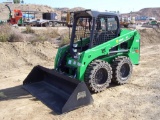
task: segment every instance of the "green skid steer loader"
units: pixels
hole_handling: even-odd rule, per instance
[[[93,99],[90,92],[100,92],[106,89],[110,84],[112,82],[119,84],[123,84],[127,83],[132,73],[132,65],[138,65],[140,57],[140,37],[139,33],[135,30],[120,29],[119,17],[115,14],[106,12],[102,12],[87,10],[74,12],[74,22],[72,28],[72,32],[70,40],[70,44],[59,48],[55,60],[54,69],[49,69],[39,66],[34,67],[30,74],[26,78],[23,83],[24,88],[28,91],[34,96],[41,100],[45,104],[57,113],[64,113],[70,111],[79,107],[87,105],[92,103]]]

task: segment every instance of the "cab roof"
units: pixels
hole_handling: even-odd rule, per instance
[[[99,16],[117,16],[118,18],[118,15],[114,13],[106,12],[102,12],[91,10],[85,10],[81,11],[78,11],[74,12],[74,17],[95,17],[95,18]]]

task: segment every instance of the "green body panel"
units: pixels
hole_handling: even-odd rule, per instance
[[[67,50],[69,49],[69,45],[65,45],[65,46],[59,48],[57,52],[56,57],[54,63],[54,68],[56,69],[58,67],[58,63],[62,55],[64,55]]]
[[[22,25],[23,23],[23,19],[22,18],[18,21],[18,25]]]
[[[0,24],[3,24],[2,20],[0,20]]]
[[[54,64],[54,68],[57,68],[59,59],[62,57],[60,56],[63,56],[66,52],[67,51],[69,50],[69,45],[65,45],[65,46],[59,48],[56,56]],[[88,43],[89,43],[89,38],[85,38],[87,39],[83,39],[82,46],[83,46]],[[81,41],[79,41],[75,42],[79,45],[81,44]],[[69,62],[69,59],[73,60],[73,63],[74,61],[75,60],[70,57],[66,59],[68,59]],[[75,66],[74,64],[73,66]],[[68,64],[68,63],[67,62],[67,64]]]
[[[65,62],[66,60],[66,66],[74,68],[76,68],[76,79],[83,81],[85,72],[88,66],[93,60],[98,59],[104,60],[110,63],[111,64],[113,59],[118,56],[125,56],[129,57],[133,65],[134,64],[139,64],[139,60],[140,54],[139,55],[140,47],[140,37],[139,33],[135,30],[133,31],[125,29],[122,29],[120,33],[120,36],[114,39],[108,41],[104,43],[87,50],[80,53],[78,59],[76,59],[72,58],[68,53]],[[59,68],[58,67],[58,62],[63,55],[69,50],[69,46],[70,45],[59,48],[57,55],[55,59],[55,69]],[[111,49],[117,46],[118,47],[118,51],[123,50],[123,48],[121,48],[121,44],[126,42],[128,51],[124,53],[125,52],[119,52],[115,54],[109,54]],[[85,44],[89,42],[89,38],[85,39],[83,39],[83,43]],[[78,45],[82,42],[78,41]]]
[[[157,23],[157,21],[155,20],[153,20],[151,21],[150,22],[151,25],[156,25]]]

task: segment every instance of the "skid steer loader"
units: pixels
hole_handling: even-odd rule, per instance
[[[106,89],[110,85],[111,81],[119,84],[123,84],[127,83],[132,73],[132,65],[136,65],[139,64],[140,52],[140,37],[139,33],[135,30],[120,29],[120,25],[118,17],[116,14],[106,12],[102,12],[87,10],[74,12],[74,21],[70,40],[70,44],[59,48],[56,56],[54,65],[54,69],[49,69],[39,66],[34,67],[30,74],[26,78],[23,83],[25,89],[31,93],[34,96],[41,100],[45,104],[52,109],[57,113],[64,113],[85,105],[91,104],[93,101],[90,91],[95,92],[100,92]],[[80,20],[83,24],[77,24]]]

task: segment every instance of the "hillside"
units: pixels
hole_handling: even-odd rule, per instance
[[[137,13],[140,15],[150,16],[160,18],[160,7],[158,8],[146,8],[142,9]]]
[[[69,9],[71,8],[64,7],[66,8],[55,8],[56,10],[61,11],[73,11],[84,10],[85,8],[80,7],[76,7]]]
[[[158,19],[160,19],[160,7],[156,8],[144,8],[136,12],[132,12],[132,16],[143,16],[154,17]],[[127,13],[125,14],[121,14],[124,15],[129,16],[130,14],[131,13]]]
[[[41,17],[41,12],[55,12],[57,11],[53,8],[46,5],[42,5],[30,4],[23,4],[25,5],[19,4],[9,4],[9,5],[11,9],[12,12],[14,9],[19,9],[23,11],[29,11],[27,10],[32,11],[36,11],[40,12],[39,15],[36,16]],[[5,4],[0,4],[0,19],[3,20],[4,18],[4,20],[8,18],[9,11],[7,7],[6,8]]]
[[[11,10],[18,9],[22,10],[23,11],[36,11],[40,13],[35,16],[39,18],[42,17],[42,13],[45,12],[56,12],[58,14],[58,18],[60,19],[61,13],[61,11],[74,11],[81,10],[85,9],[80,7],[70,8],[72,9],[68,8],[53,8],[49,6],[45,5],[29,4],[11,4],[9,5],[11,9]],[[0,20],[4,20],[8,19],[9,11],[7,7],[5,6],[6,5],[1,3],[0,6]]]
[[[55,12],[57,13],[59,17],[58,17],[60,20],[61,12],[62,11],[72,11],[83,10],[86,8],[79,7],[71,8],[71,9],[67,7],[63,8],[53,8],[47,5],[43,5],[31,4],[11,4],[9,5],[11,9],[12,10],[17,9],[21,9],[23,11],[34,11],[41,12],[35,16],[37,17],[41,17],[42,12]],[[160,7],[158,8],[144,8],[136,12],[132,12],[132,16],[147,16],[154,17],[158,19],[160,19]],[[0,6],[0,20],[6,20],[8,17],[9,12],[7,8],[7,7],[4,6],[6,5],[1,3]],[[121,15],[129,16],[131,14],[129,13],[126,13],[124,14]],[[87,7],[86,9],[88,9]]]

